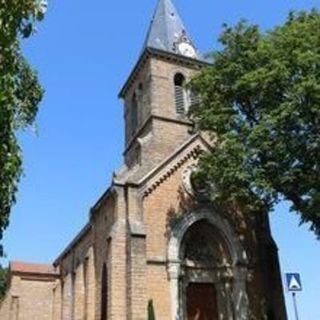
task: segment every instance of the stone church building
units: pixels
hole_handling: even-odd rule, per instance
[[[51,265],[43,265],[18,262],[11,262],[9,270],[9,289],[0,309],[0,320],[148,320],[148,311],[153,309],[156,320],[287,320],[277,249],[270,231],[268,217],[263,215],[247,216],[241,212],[227,212],[208,203],[198,189],[192,184],[191,175],[201,154],[214,147],[205,135],[195,131],[187,115],[188,107],[196,101],[196,97],[190,93],[185,85],[193,75],[207,65],[194,45],[177,12],[170,0],[159,0],[140,56],[119,95],[124,101],[125,133],[124,164],[114,175],[110,186],[91,209],[88,223]]]

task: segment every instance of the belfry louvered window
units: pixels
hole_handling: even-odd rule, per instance
[[[193,90],[191,90],[190,93],[189,97],[190,99],[190,106],[193,107],[191,106],[195,106],[199,105],[200,101],[200,98],[198,92],[196,92]]]
[[[185,78],[181,73],[177,73],[174,78],[175,99],[176,113],[179,114],[184,114],[186,110],[186,102],[185,83]]]

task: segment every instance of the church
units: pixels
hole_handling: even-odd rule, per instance
[[[150,319],[165,320],[287,320],[277,247],[271,235],[268,217],[262,214],[248,216],[241,212],[226,212],[207,201],[193,183],[191,177],[202,154],[215,146],[202,132],[195,132],[191,121],[187,118],[188,108],[198,100],[188,89],[186,85],[195,74],[208,65],[196,48],[171,0],[159,0],[139,58],[118,96],[124,100],[125,135],[124,158],[122,167],[115,172],[110,186],[91,208],[88,222],[73,240],[51,265],[32,264],[14,261],[10,263],[8,292],[0,307],[0,320],[146,320]]]

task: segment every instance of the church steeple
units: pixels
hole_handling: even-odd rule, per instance
[[[128,79],[120,92],[120,97],[124,99],[125,135],[125,149],[124,153],[126,166],[130,168],[136,167],[141,177],[156,163],[160,162],[188,139],[192,133],[192,123],[188,118],[189,107],[195,102],[195,97],[190,91],[185,84],[189,82],[192,78],[206,63],[198,53],[180,17],[171,0],[159,0],[140,56]]]
[[[178,13],[171,0],[159,0],[158,4],[157,6],[143,47],[143,51],[147,48],[151,48],[182,55],[192,58],[198,58],[199,56],[187,31]]]

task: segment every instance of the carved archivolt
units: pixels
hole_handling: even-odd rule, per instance
[[[155,178],[149,185],[143,193],[144,198],[150,195],[153,191],[170,177],[190,159],[192,158],[196,160],[203,151],[202,145],[198,145],[194,148],[184,156],[169,166],[167,168],[164,172],[157,176]]]
[[[192,174],[196,171],[197,167],[197,165],[198,164],[194,163],[192,164],[191,164],[184,169],[182,173],[182,178],[183,186],[188,195],[193,197],[195,196],[195,192],[194,188],[192,184]]]
[[[172,301],[172,319],[176,320],[181,319],[184,315],[183,307],[184,308],[183,291],[186,285],[185,281],[214,281],[220,294],[220,299],[219,303],[222,317],[221,319],[226,319],[241,320],[248,319],[248,300],[246,290],[246,285],[248,273],[247,266],[247,255],[241,244],[241,242],[226,219],[218,213],[208,209],[203,209],[198,211],[184,214],[172,230],[168,246],[167,260],[168,274],[170,281]],[[218,260],[210,263],[216,263],[213,273],[208,272],[208,266],[204,266],[203,271],[201,271],[200,264],[207,263],[203,258],[197,254],[193,255],[192,249],[186,255],[185,250],[186,250],[185,237],[196,224],[203,223],[212,226],[216,234],[212,234],[212,242],[216,237],[217,243],[212,245],[210,253],[218,252],[219,246],[224,253],[221,257],[217,256]],[[191,260],[191,269],[184,275],[185,269],[189,267],[187,260]],[[186,274],[189,277],[195,276],[195,278],[185,279]],[[194,262],[196,267],[192,268]],[[201,242],[201,236],[198,240]]]

